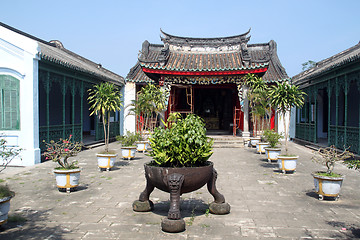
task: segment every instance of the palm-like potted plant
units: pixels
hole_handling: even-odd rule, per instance
[[[250,142],[254,147],[259,140],[256,136],[258,135],[258,130],[259,130],[257,126],[260,125],[260,132],[263,131],[265,123],[265,116],[269,113],[271,108],[269,104],[267,90],[268,92],[268,87],[263,79],[253,74],[248,74],[245,78],[245,84],[249,89],[247,93],[247,97],[249,100],[250,109],[253,116],[253,138],[257,138]]]
[[[14,191],[10,191],[9,187],[5,185],[0,185],[0,225],[5,224],[7,221],[8,217],[8,213],[10,209],[10,201],[15,195]],[[22,150],[21,148],[17,148],[9,147],[6,146],[7,142],[4,138],[0,138],[0,158],[1,163],[0,168],[1,166],[0,172],[3,171],[12,160],[13,159],[18,156]]]
[[[158,87],[152,84],[149,84],[145,86],[138,92],[136,100],[132,101],[131,108],[129,112],[135,115],[138,121],[138,132],[140,133],[141,139],[136,142],[137,146],[137,151],[142,152],[146,152],[148,148],[148,143],[147,138],[150,132],[152,132],[161,113],[166,107],[166,99],[164,91]]]
[[[101,117],[103,125],[105,145],[105,151],[97,154],[99,170],[104,169],[108,170],[114,166],[110,163],[114,163],[117,155],[115,151],[110,151],[108,145],[109,147],[110,133],[110,116],[112,112],[120,111],[122,106],[121,95],[120,91],[114,84],[107,82],[95,85],[93,89],[89,89],[89,95],[88,100],[90,105],[91,115],[95,114]]]
[[[140,135],[137,133],[133,133],[129,131],[128,130],[124,136],[117,136],[116,139],[121,143],[122,157],[129,160],[134,158],[135,156],[136,151],[137,147],[135,144],[135,142],[140,140]]]
[[[269,147],[266,147],[265,150],[266,156],[269,162],[278,160],[278,155],[280,154],[281,150],[282,149],[277,146],[279,143],[279,141],[282,136],[277,131],[273,130],[265,130],[264,132],[264,136],[266,140],[269,144]]]
[[[325,196],[326,197],[331,197],[337,199],[339,198],[339,194],[342,184],[344,177],[343,175],[333,172],[335,165],[335,163],[340,161],[342,162],[347,159],[352,158],[354,155],[346,149],[343,151],[338,150],[334,145],[329,146],[331,147],[321,148],[315,152],[316,154],[313,158],[314,161],[322,164],[327,167],[327,171],[321,171],[313,172],[312,175],[314,178],[315,191],[319,196],[319,200],[323,200]]]
[[[68,139],[61,139],[57,141],[52,140],[48,143],[44,141],[46,147],[46,151],[42,154],[45,158],[45,160],[51,160],[57,163],[59,165],[53,171],[55,175],[57,186],[60,191],[66,190],[67,193],[75,189],[79,184],[80,174],[81,170],[78,165],[78,161],[69,159],[70,158],[75,156],[82,150],[83,144],[78,142],[72,142],[72,135],[70,135]]]
[[[296,107],[301,107],[304,103],[304,97],[305,93],[296,86],[291,84],[286,81],[281,83],[277,82],[275,86],[272,86],[270,90],[269,89],[270,102],[272,106],[276,106],[277,110],[283,118],[284,129],[285,145],[285,155],[279,155],[278,158],[279,169],[284,173],[289,172],[294,172],[296,168],[296,163],[299,156],[288,154],[288,134],[290,122],[286,120],[286,114],[288,114],[290,120],[291,118],[291,108]]]
[[[213,163],[208,160],[212,154],[212,147],[213,141],[206,136],[206,132],[205,125],[202,119],[196,115],[190,114],[184,119],[180,117],[180,114],[171,115],[165,125],[166,128],[162,127],[156,128],[150,138],[152,150],[148,154],[154,159],[149,163],[145,164],[145,175],[147,182],[145,190],[140,195],[139,199],[133,203],[133,211],[151,211],[153,204],[148,198],[155,187],[163,191],[170,193],[170,207],[167,218],[163,219],[162,224],[162,230],[169,232],[179,232],[185,230],[185,221],[181,218],[180,207],[180,194],[194,191],[207,184],[209,192],[213,195],[215,200],[209,207],[210,212],[217,214],[225,214],[230,212],[230,205],[226,203],[224,197],[216,189],[215,184],[217,173],[213,167]]]

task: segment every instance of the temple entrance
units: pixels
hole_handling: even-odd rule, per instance
[[[204,87],[194,88],[194,113],[198,115],[203,118],[206,124],[206,128],[209,130],[218,130],[231,131],[231,125],[233,121],[233,113],[235,104],[234,100],[234,96],[235,89],[227,88]]]
[[[233,117],[235,105],[239,102],[235,84],[228,84],[230,85],[212,86],[203,86],[199,85],[183,86],[173,86],[171,90],[170,102],[171,112],[179,112],[183,114],[193,113],[198,115],[204,119],[207,130],[213,130],[224,131],[224,133],[232,132]]]

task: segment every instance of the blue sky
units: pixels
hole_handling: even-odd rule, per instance
[[[264,43],[274,39],[277,43],[279,57],[289,76],[293,76],[301,72],[301,64],[309,60],[318,61],[331,56],[348,48],[358,43],[360,39],[360,1],[356,0],[341,1],[329,0],[304,0],[300,1],[272,0],[245,1],[239,0],[214,0],[202,1],[190,0],[167,1],[159,0],[151,1],[133,0],[125,1],[105,0],[101,1],[85,0],[65,0],[59,1],[31,0],[8,0],[1,3],[2,12],[0,16],[0,21],[13,27],[47,41],[56,39],[61,41],[66,48],[95,62],[100,63],[106,68],[124,77],[128,74],[131,67],[136,63],[139,50],[143,41],[147,40],[152,43],[160,43],[160,28],[167,33],[174,35],[192,37],[223,37],[241,34],[251,28],[251,39],[249,43]]]

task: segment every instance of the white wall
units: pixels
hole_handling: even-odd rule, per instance
[[[20,80],[20,129],[13,131],[4,131],[0,130],[0,134],[4,135],[11,145],[17,145],[24,149],[21,154],[22,160],[18,159],[14,159],[10,164],[13,165],[27,166],[36,164],[40,162],[39,135],[39,126],[38,119],[39,115],[38,108],[38,61],[39,59],[37,55],[38,51],[38,46],[37,42],[0,26],[0,74],[5,74],[10,75]]]
[[[292,108],[291,111],[290,122],[289,137],[290,138],[295,138],[296,124],[296,108]]]
[[[289,124],[288,126],[290,119],[290,115],[288,111],[285,115],[285,119],[283,115],[284,114],[279,113],[277,114],[278,118],[278,122],[277,120],[278,126],[277,124],[278,128],[278,133],[281,134],[282,134],[283,138],[285,137],[284,128],[284,120],[286,121],[286,125],[288,128]],[[289,135],[290,137],[290,131],[288,131]],[[292,115],[294,115],[293,112]]]
[[[129,110],[131,107],[132,100],[135,100],[136,98],[136,87],[135,83],[131,82],[127,82],[125,86],[124,103],[125,110],[124,111],[124,133],[126,133],[126,131],[135,132],[136,130],[136,123],[135,116],[131,114],[129,114]]]

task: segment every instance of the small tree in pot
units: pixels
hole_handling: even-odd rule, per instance
[[[230,212],[230,205],[225,202],[225,198],[216,190],[215,183],[217,175],[212,163],[208,161],[212,153],[212,147],[213,141],[206,136],[206,132],[205,125],[202,119],[196,115],[190,114],[184,119],[180,118],[179,114],[171,116],[165,124],[166,128],[160,127],[156,128],[150,139],[152,150],[149,155],[153,157],[153,161],[145,165],[145,175],[147,182],[146,188],[140,195],[139,200],[136,200],[133,204],[134,211],[151,211],[153,203],[148,199],[155,187],[166,192],[170,192],[170,207],[167,218],[162,221],[162,227],[163,231],[172,232],[179,232],[185,230],[185,223],[180,214],[180,194],[187,193],[196,190],[207,184],[209,192],[214,196],[215,201],[209,205],[210,212],[217,214],[225,214]]]
[[[291,84],[286,81],[281,83],[277,82],[276,85],[271,88],[269,92],[271,106],[276,106],[278,112],[282,114],[284,126],[285,148],[285,155],[279,155],[278,158],[279,169],[284,173],[288,171],[293,172],[296,168],[296,163],[298,156],[288,154],[288,133],[290,121],[286,121],[286,113],[290,114],[289,115],[289,119],[291,119],[291,107],[301,107],[304,103],[304,97],[305,93],[296,86]]]
[[[59,166],[54,169],[55,176],[56,178],[57,186],[60,191],[65,189],[68,193],[79,185],[80,173],[80,169],[76,160],[72,160],[68,159],[75,156],[82,150],[83,144],[78,142],[73,142],[71,134],[68,139],[61,139],[58,141],[51,140],[49,143],[44,142],[46,146],[46,151],[42,154],[45,158],[45,160],[51,160],[57,163]],[[71,176],[68,179],[67,175]]]
[[[98,165],[100,170],[104,168],[108,170],[112,167],[111,163],[115,161],[117,155],[114,151],[109,151],[108,144],[109,146],[110,132],[110,114],[113,112],[120,111],[122,105],[121,98],[121,94],[118,89],[114,84],[107,82],[95,85],[93,89],[89,89],[89,95],[88,100],[90,105],[91,115],[95,114],[101,117],[103,125],[105,145],[105,152],[97,154],[98,160]],[[104,166],[103,162],[108,162],[108,164]]]
[[[318,154],[313,157],[314,161],[322,164],[327,167],[327,172],[319,171],[312,173],[314,178],[315,190],[319,196],[319,200],[323,200],[324,196],[327,197],[333,197],[337,200],[339,195],[340,190],[344,177],[343,175],[333,172],[335,165],[335,163],[340,161],[342,162],[347,159],[354,157],[354,155],[346,149],[343,151],[338,150],[333,144],[332,146],[325,148],[321,148],[316,152],[314,152]]]

